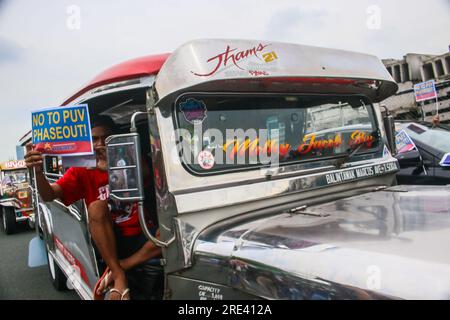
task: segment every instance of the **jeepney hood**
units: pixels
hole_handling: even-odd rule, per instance
[[[233,226],[215,234],[203,235],[196,241],[194,256],[196,261],[217,263],[217,259],[225,263],[229,269],[228,285],[252,294],[270,299],[327,298],[373,298],[388,297],[412,299],[450,299],[450,186],[398,186],[381,191],[373,192],[309,207],[297,212],[283,212],[277,215]]]

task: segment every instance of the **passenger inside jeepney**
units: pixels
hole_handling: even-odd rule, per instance
[[[36,168],[36,179],[38,191],[44,201],[52,201],[58,198],[62,200],[65,205],[69,205],[80,199],[84,199],[88,210],[90,232],[96,246],[106,266],[107,266],[95,289],[94,298],[101,299],[109,292],[108,298],[114,300],[135,298],[140,299],[149,299],[154,298],[158,288],[162,288],[161,282],[162,277],[161,268],[153,264],[151,259],[160,256],[161,250],[145,238],[140,227],[137,212],[137,204],[121,206],[108,201],[108,177],[106,159],[105,139],[114,132],[115,125],[111,118],[99,116],[92,120],[92,135],[97,161],[97,168],[70,168],[65,173],[56,183],[50,184],[43,173],[43,158],[41,153],[34,150],[32,145],[28,144],[25,159],[28,168]],[[152,230],[157,234],[156,223]],[[152,179],[147,179],[147,183],[151,185]],[[146,166],[148,177],[150,172]]]
[[[109,199],[107,206],[101,201],[95,204],[97,210],[112,213],[114,222],[120,221],[120,224],[114,224],[114,231],[116,238],[117,252],[121,266],[126,272],[132,299],[143,300],[162,299],[164,280],[163,271],[160,263],[161,249],[157,247],[145,237],[139,223],[137,203],[125,203]],[[148,144],[143,143],[141,146],[142,154],[142,169],[144,180],[145,199],[144,204],[145,212],[148,222],[147,226],[154,236],[159,237],[155,202],[152,196],[151,190],[154,190],[153,181],[151,177],[151,161],[144,156],[149,154],[150,150]],[[99,300],[105,292],[108,293],[108,288],[115,284],[107,267],[98,282],[94,294]],[[148,131],[145,126],[138,128],[142,141],[148,141]],[[117,161],[126,161],[122,157]]]

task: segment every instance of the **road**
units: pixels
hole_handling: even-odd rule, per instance
[[[35,232],[30,230],[24,225],[19,227],[17,233],[12,235],[6,236],[2,228],[0,226],[0,300],[28,300],[32,299],[41,300],[74,300],[79,299],[75,291],[68,291],[58,292],[52,285],[50,281],[47,265],[34,268],[28,268],[28,242],[35,236]]]

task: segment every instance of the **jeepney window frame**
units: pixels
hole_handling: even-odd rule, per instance
[[[253,96],[257,96],[284,97],[289,96],[293,97],[308,96],[319,96],[324,97],[328,96],[333,97],[363,97],[371,104],[367,109],[371,114],[371,123],[374,129],[378,133],[379,142],[377,147],[368,151],[358,153],[357,156],[363,156],[382,152],[383,148],[382,134],[376,118],[376,113],[373,101],[367,96],[361,93],[355,94],[337,94],[327,93],[323,94],[319,93],[290,93],[250,92],[241,93],[227,92],[209,92],[194,91],[190,92],[184,92],[177,96],[171,107],[174,116],[172,118],[174,129],[176,130],[181,128],[178,119],[177,107],[179,100],[186,96],[204,95],[211,96]],[[223,174],[236,173],[240,172],[270,168],[270,165],[259,164],[233,169],[218,170],[209,172],[199,172],[194,170],[184,161],[184,157],[179,157],[182,165],[187,172],[197,177],[214,176]],[[285,162],[279,164],[280,167],[287,167],[295,165],[305,164],[339,159],[343,157],[343,155],[338,156],[332,156],[322,157],[318,159],[310,159]]]

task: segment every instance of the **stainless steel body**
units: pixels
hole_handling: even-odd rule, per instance
[[[220,284],[256,296],[269,299],[370,299],[389,298],[412,299],[450,299],[450,252],[447,247],[450,234],[450,187],[398,186],[379,191],[366,193],[307,207],[297,212],[281,211],[277,214],[241,223],[231,224],[225,228],[204,231],[194,245],[194,258],[199,274],[208,270],[208,274],[222,273]],[[189,278],[196,278],[194,270],[187,274]]]
[[[47,249],[68,279],[68,285],[74,288],[83,299],[92,299],[92,291],[99,276],[95,252],[88,227],[87,212],[83,201],[79,201],[70,206],[66,206],[60,201],[56,200],[48,203],[41,202],[39,208],[39,221],[44,232],[44,240],[46,243]]]

